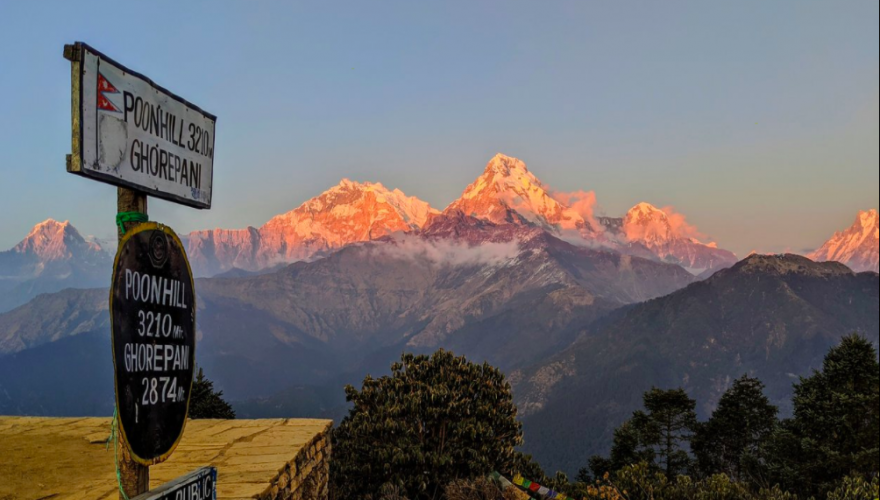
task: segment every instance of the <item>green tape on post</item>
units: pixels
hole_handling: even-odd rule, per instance
[[[144,223],[149,221],[148,215],[140,212],[121,212],[116,214],[116,224],[120,227],[121,234],[125,235],[125,228],[124,224],[129,222]]]

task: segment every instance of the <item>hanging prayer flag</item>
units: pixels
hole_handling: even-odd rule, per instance
[[[540,495],[547,499],[572,500],[573,499],[541,485],[530,481],[517,474],[510,482],[524,490],[539,494]],[[499,474],[497,475],[502,479],[505,479]]]

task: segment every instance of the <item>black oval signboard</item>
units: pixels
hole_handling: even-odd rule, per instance
[[[110,308],[116,396],[120,431],[135,460],[144,465],[153,465],[166,460],[176,447],[183,433],[187,415],[194,370],[196,338],[195,325],[195,298],[193,277],[182,243],[170,228],[154,223],[137,225],[123,237],[116,255],[110,295]]]

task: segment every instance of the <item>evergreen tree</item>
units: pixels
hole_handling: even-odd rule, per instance
[[[690,465],[688,449],[697,422],[695,409],[696,403],[683,389],[665,390],[654,388],[643,396],[645,411],[636,411],[631,419],[615,431],[614,442],[610,459],[595,457],[590,458],[590,469],[596,477],[602,477],[607,473],[615,472],[629,465],[645,463],[650,467],[661,472],[670,479],[687,472]]]
[[[331,481],[335,498],[378,498],[384,484],[398,487],[402,495],[413,500],[440,498],[444,487],[455,479],[473,479],[496,471],[509,474],[518,457],[514,449],[522,442],[521,424],[517,420],[510,387],[501,372],[487,364],[477,365],[443,350],[429,356],[403,355],[401,362],[392,365],[392,375],[376,379],[367,376],[360,391],[352,387],[346,387],[347,398],[353,405],[348,415],[333,434],[333,462],[331,466]]]
[[[847,337],[826,356],[822,369],[808,378],[803,378],[795,387],[793,420],[781,428],[775,440],[775,467],[792,475],[792,486],[807,494],[824,496],[834,488],[834,484],[849,475],[865,477],[875,476],[880,468],[880,423],[878,408],[880,401],[880,365],[877,358],[877,351],[869,341],[857,334]]]
[[[763,393],[764,385],[759,379],[743,376],[732,385],[721,398],[717,407],[709,421],[697,427],[692,445],[692,449],[697,459],[700,472],[705,476],[723,473],[736,481],[742,481],[744,464],[758,455],[760,444],[765,441],[775,428],[778,422],[776,417],[778,410]]]
[[[235,419],[236,415],[231,406],[222,398],[223,391],[215,392],[213,388],[213,382],[208,379],[204,376],[203,370],[199,368],[196,379],[193,383],[189,408],[189,418],[194,419]]]
[[[697,403],[682,389],[664,391],[655,388],[644,395],[644,402],[647,413],[637,412],[632,421],[647,448],[653,449],[657,459],[657,464],[666,476],[671,479],[680,474],[686,473],[690,464],[687,448],[697,423],[695,408]]]

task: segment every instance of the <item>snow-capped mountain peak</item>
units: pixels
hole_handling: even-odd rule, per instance
[[[25,238],[12,249],[0,252],[0,285],[4,285],[0,295],[0,313],[24,303],[37,294],[57,291],[65,288],[107,286],[112,260],[111,256],[98,245],[83,238],[74,226],[67,221],[61,222],[49,219],[34,226]]]
[[[464,192],[460,198],[452,203],[446,210],[448,212],[459,211],[469,216],[497,223],[509,223],[530,224],[555,232],[575,230],[586,235],[594,233],[594,228],[576,211],[562,204],[551,196],[549,188],[534,175],[521,160],[499,153],[489,161],[483,173]]]
[[[432,215],[439,214],[427,202],[406,195],[398,189],[389,189],[380,183],[362,182],[343,179],[336,185],[292,210],[274,217],[258,229],[224,230],[203,231],[189,234],[188,251],[199,275],[211,275],[228,270],[234,267],[254,271],[280,264],[310,259],[352,243],[373,240],[398,232],[406,232],[420,229]]]
[[[698,274],[709,272],[733,265],[736,261],[735,255],[728,251],[719,249],[716,243],[704,243],[696,237],[696,229],[686,223],[683,215],[674,213],[671,209],[661,209],[643,201],[630,209],[624,218],[621,227],[622,237],[630,244],[642,246],[661,259],[681,265],[693,273]]]
[[[516,158],[505,155],[501,153],[497,153],[488,163],[484,173],[492,173],[501,175],[507,177],[513,175],[518,177],[529,176],[535,181],[537,180],[528,170],[527,165],[522,161]]]
[[[821,247],[808,256],[812,259],[818,261],[836,261],[845,264],[857,272],[870,271],[877,272],[880,267],[880,229],[880,220],[877,209],[859,212],[854,223],[849,229],[837,233]]]
[[[415,197],[407,197],[400,189],[389,190],[380,183],[362,183],[344,179],[340,183],[318,196],[307,201],[296,209],[273,218],[259,230],[265,237],[276,231],[296,234],[304,238],[321,238],[342,243],[349,243],[377,238],[393,232],[415,230],[424,225],[430,215],[438,213],[427,203]]]
[[[65,260],[78,255],[85,251],[101,251],[100,247],[94,243],[86,241],[69,221],[60,222],[53,219],[47,219],[33,227],[29,233],[12,251],[21,254],[31,254],[43,262],[49,262],[59,260]]]
[[[664,244],[676,238],[666,213],[650,204],[643,202],[630,209],[624,218],[623,229],[629,241],[639,241],[651,245]]]
[[[877,230],[878,226],[878,211],[874,209],[866,211],[860,211],[858,218],[861,224],[862,228],[868,231],[872,229]],[[876,233],[874,237],[877,237]]]

